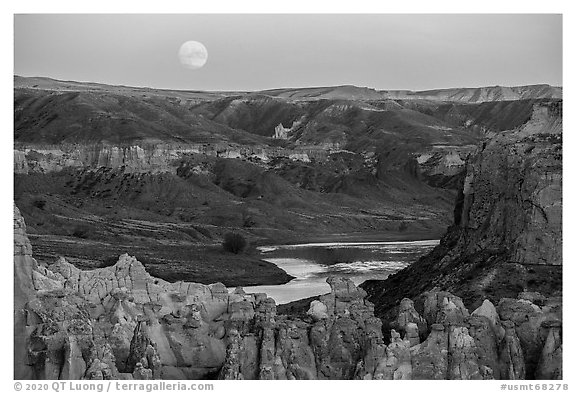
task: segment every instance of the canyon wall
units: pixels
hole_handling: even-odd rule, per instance
[[[177,173],[179,161],[191,156],[201,156],[239,159],[265,165],[278,158],[309,163],[313,160],[321,163],[327,161],[332,154],[346,153],[356,155],[355,153],[332,146],[299,146],[293,149],[217,144],[177,145],[165,144],[118,146],[101,144],[91,145],[37,145],[17,144],[14,150],[14,174],[23,174],[59,172],[67,168],[86,169],[110,168],[121,169],[126,173]],[[413,162],[417,162],[418,170],[424,181],[433,186],[444,188],[455,188],[453,179],[464,169],[467,156],[477,148],[471,144],[470,146],[434,146],[418,153],[414,153],[413,158],[407,158],[406,166]],[[374,153],[362,153],[357,155],[370,168],[380,157],[374,157]]]
[[[454,223],[432,252],[407,268],[383,281],[368,281],[361,285],[369,294],[368,299],[376,304],[375,313],[385,321],[397,313],[399,303],[403,297],[414,297],[420,308],[424,307],[426,291],[442,288],[460,296],[468,307],[478,308],[486,298],[496,304],[508,301],[503,299],[518,297],[535,299],[523,294],[535,292],[540,300],[545,299],[550,304],[561,301],[562,291],[562,103],[535,104],[530,120],[520,127],[493,135],[467,161],[455,208]],[[527,348],[528,342],[534,343],[534,336],[528,335],[520,339],[526,359],[526,374],[534,378],[538,364],[533,351]],[[514,320],[516,329],[524,322]],[[544,339],[539,339],[539,345],[544,346]],[[533,326],[542,326],[538,321]]]
[[[562,120],[560,103],[535,106],[531,120],[517,130],[496,135],[487,142],[478,154],[469,161],[460,199],[456,208],[456,224],[461,228],[462,238],[452,252],[456,256],[484,249],[507,249],[513,262],[527,264],[562,265]]]

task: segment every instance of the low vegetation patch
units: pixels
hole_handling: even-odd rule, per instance
[[[224,235],[224,239],[222,245],[222,246],[225,251],[230,252],[235,254],[239,254],[245,250],[247,246],[247,242],[245,238],[241,234],[233,232],[228,232]]]

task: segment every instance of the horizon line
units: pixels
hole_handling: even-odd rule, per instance
[[[44,76],[29,76],[19,75],[15,73],[14,77],[31,79],[35,78],[52,80],[58,82],[78,83],[91,84],[115,87],[139,89],[146,89],[170,91],[181,92],[227,93],[233,92],[242,93],[256,93],[269,92],[279,90],[318,89],[327,88],[352,87],[371,90],[375,92],[397,92],[401,91],[418,93],[443,90],[493,88],[499,87],[506,88],[514,88],[536,86],[548,86],[554,88],[563,89],[563,85],[554,85],[547,83],[533,83],[517,85],[502,85],[498,84],[490,85],[481,85],[474,87],[466,86],[454,87],[442,87],[419,90],[414,89],[377,89],[373,87],[350,84],[315,86],[274,87],[257,90],[208,90],[184,89],[144,86],[139,86],[92,81],[70,80],[58,79],[54,77]]]

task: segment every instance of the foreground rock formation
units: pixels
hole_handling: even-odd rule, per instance
[[[332,291],[312,303],[305,318],[277,314],[275,302],[264,294],[246,294],[239,288],[230,293],[222,284],[169,283],[150,276],[135,258],[123,254],[114,266],[82,272],[62,258],[50,266],[41,266],[33,259],[23,220],[16,207],[14,214],[15,365],[14,378],[19,379],[436,379],[523,379],[530,364],[536,366],[536,377],[548,379],[562,378],[561,303],[553,303],[535,293],[523,293],[519,299],[502,299],[496,307],[488,300],[470,314],[459,297],[437,290],[426,292],[422,312],[417,311],[412,300],[403,298],[389,337],[382,336],[382,321],[374,316],[374,307],[366,298],[366,292],[345,278],[328,278]]]
[[[204,378],[219,371],[224,361],[226,350],[224,321],[233,316],[233,310],[241,304],[255,301],[253,295],[230,294],[222,284],[206,285],[180,282],[172,284],[150,276],[136,259],[123,254],[114,266],[83,272],[62,259],[47,267],[38,265],[31,255],[31,248],[25,232],[25,223],[15,207],[14,227],[15,231],[15,305],[15,379],[141,378],[188,379]]]

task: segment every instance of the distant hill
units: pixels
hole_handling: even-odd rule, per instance
[[[505,101],[549,98],[562,99],[562,88],[542,84],[536,85],[509,87],[497,86],[473,88],[462,88],[442,89],[412,92],[410,91],[383,91],[382,93],[389,98],[402,99],[422,99],[440,101],[445,101],[469,103],[476,103],[498,101]]]
[[[484,102],[552,98],[557,99],[562,99],[562,87],[551,86],[546,84],[541,84],[511,87],[497,86],[470,88],[450,88],[419,91],[401,90],[376,90],[372,88],[349,85],[326,87],[283,88],[264,90],[258,92],[232,91],[221,91],[217,92],[207,91],[156,89],[144,87],[116,86],[97,83],[68,81],[64,81],[43,77],[28,77],[14,76],[14,88],[30,88],[63,91],[105,91],[110,93],[129,94],[140,96],[165,95],[190,100],[213,100],[225,97],[241,95],[259,94],[293,100],[309,100],[332,99],[360,100],[406,99],[444,101],[466,103],[479,103]]]
[[[376,100],[388,98],[382,92],[371,88],[346,85],[347,86],[324,87],[298,88],[293,88],[266,90],[260,92],[260,93],[283,98],[307,100],[316,99],[339,99],[362,100]]]
[[[223,97],[230,94],[223,92],[210,92],[186,90],[181,91],[177,90],[157,89],[145,87],[137,87],[117,85],[111,85],[89,82],[65,81],[44,77],[25,77],[14,75],[14,89],[24,89],[49,90],[63,92],[101,92],[121,94],[129,94],[134,96],[143,97],[154,95],[164,95],[168,94],[173,97],[177,97],[185,99],[213,99]]]
[[[535,85],[512,87],[497,86],[473,88],[454,88],[420,91],[398,90],[377,90],[365,87],[348,86],[305,88],[294,88],[266,90],[260,93],[284,98],[304,100],[319,99],[342,99],[361,100],[404,99],[445,101],[465,103],[479,103],[484,102],[552,98],[562,98],[562,88],[542,84]]]
[[[251,145],[265,143],[255,135],[239,130],[235,130],[192,113],[188,110],[199,103],[220,98],[206,93],[185,92],[102,85],[88,83],[64,82],[43,78],[24,78],[16,77],[14,95],[14,139],[18,142],[50,144],[69,143],[93,143],[126,144],[135,142],[158,143],[211,143],[226,142]]]
[[[517,127],[530,117],[533,101],[561,95],[561,89],[543,85],[508,88],[449,89],[420,92],[398,91],[380,91],[352,86],[270,90],[259,92],[204,92],[168,90],[62,81],[46,78],[28,78],[15,76],[14,97],[15,142],[48,144],[71,143],[102,143],[113,144],[152,143],[232,143],[242,145],[276,146],[280,142],[271,139],[278,124],[290,129],[287,144],[330,146],[359,152],[413,146],[416,150],[433,145],[466,145],[475,143],[482,132],[488,130],[497,131]]]

